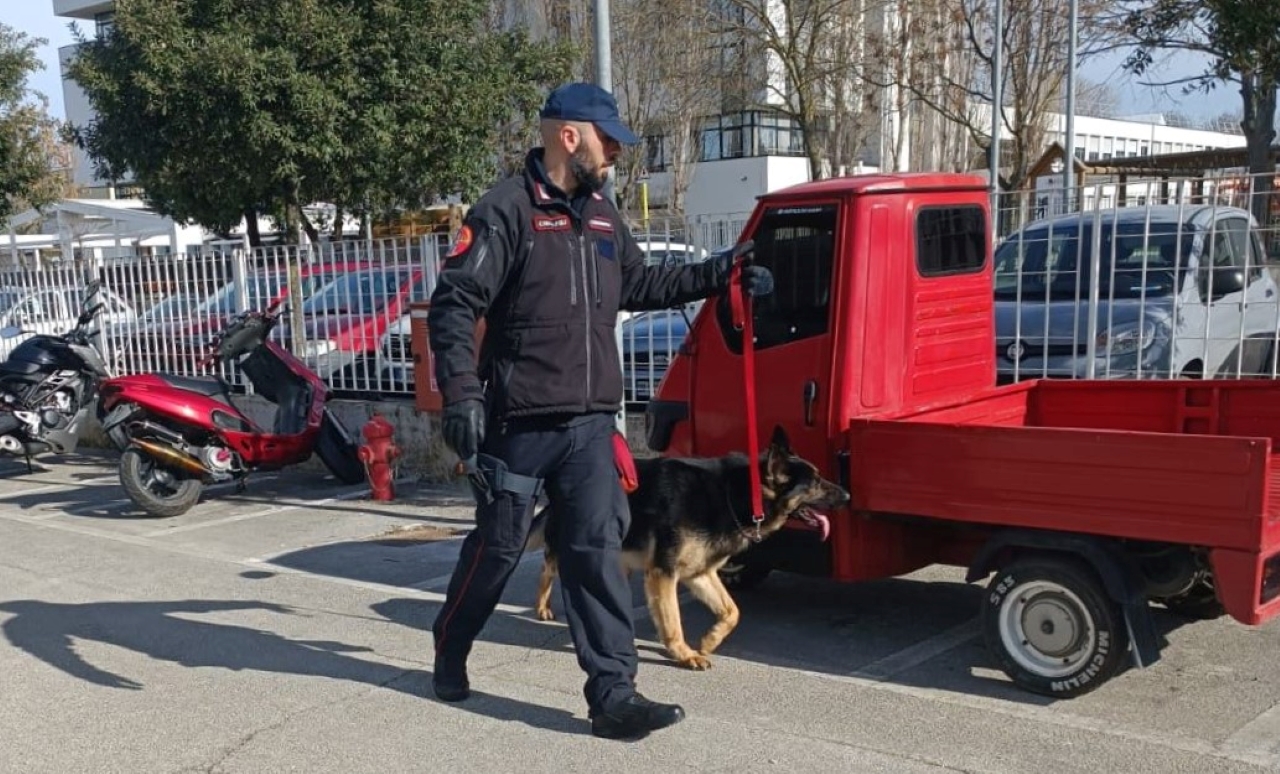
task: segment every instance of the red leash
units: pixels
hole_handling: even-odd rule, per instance
[[[730,304],[734,329],[741,331],[745,408],[747,423],[747,451],[749,462],[752,515],[755,531],[753,539],[757,542],[761,541],[760,527],[764,517],[761,476],[759,466],[759,449],[757,429],[757,407],[755,383],[754,350],[754,324],[750,295],[742,283],[742,269],[746,262],[745,256],[754,245],[749,241],[734,249],[735,263],[732,270],[730,285]]]

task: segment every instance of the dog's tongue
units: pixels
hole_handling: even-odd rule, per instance
[[[829,519],[825,514],[814,512],[813,511],[812,516],[818,523],[822,541],[824,542],[828,540],[830,529],[830,523]]]
[[[830,530],[830,523],[828,515],[806,508],[799,513],[801,520],[820,531],[821,540],[825,542],[828,539]]]

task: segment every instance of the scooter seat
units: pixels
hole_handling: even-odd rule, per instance
[[[189,377],[171,374],[158,374],[170,386],[183,390],[214,398],[223,402],[229,403],[228,393],[228,384],[220,377]]]

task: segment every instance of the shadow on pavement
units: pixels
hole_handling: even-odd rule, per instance
[[[371,649],[324,640],[294,640],[258,628],[193,620],[176,616],[238,610],[252,610],[292,614],[288,607],[258,601],[204,600],[63,604],[29,600],[0,602],[0,612],[13,616],[0,625],[0,630],[12,645],[65,673],[93,684],[113,689],[142,690],[145,686],[133,677],[117,674],[89,663],[75,651],[75,640],[96,641],[131,650],[151,658],[191,668],[218,668],[323,677],[381,687],[430,700],[430,671],[402,668],[351,656]],[[568,733],[587,733],[586,723],[567,712],[499,696],[477,693],[471,700],[453,706],[491,718],[520,722],[537,728]]]

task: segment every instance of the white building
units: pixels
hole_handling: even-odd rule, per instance
[[[52,0],[54,15],[79,23],[83,30],[100,36],[113,24],[115,0]],[[63,73],[63,94],[67,121],[74,125],[85,125],[93,118],[93,111],[85,94],[78,84],[65,76],[67,64],[78,46],[73,44],[60,48],[59,57]],[[115,189],[111,182],[98,179],[86,154],[76,147],[74,184],[82,187],[82,195],[88,198],[116,198]],[[116,181],[117,185],[130,181]]]

